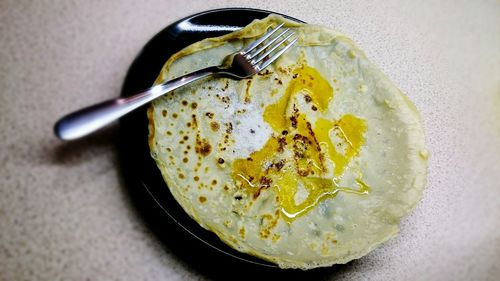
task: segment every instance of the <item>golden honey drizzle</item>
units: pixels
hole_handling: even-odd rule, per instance
[[[276,151],[278,150],[279,144],[276,138],[271,137],[263,147],[259,150],[254,152],[246,159],[238,159],[234,161],[232,166],[233,172],[232,177],[237,181],[243,181],[243,184],[248,187],[254,188],[259,186],[259,182],[263,176],[267,175],[266,174],[262,167],[263,163],[272,161]]]
[[[334,162],[335,166],[334,172],[335,176],[340,176],[351,159],[359,154],[359,150],[364,142],[364,134],[367,128],[364,120],[361,119],[349,114],[343,116],[337,121],[332,121],[322,118],[317,120],[315,130],[317,137],[321,144],[326,144],[330,159]],[[330,135],[332,131],[340,138],[346,140],[346,147],[344,153],[339,152],[331,140]]]
[[[316,69],[306,66],[301,66],[293,71],[293,78],[289,84],[284,94],[277,103],[267,106],[264,112],[264,119],[276,132],[280,132],[286,128],[287,123],[286,112],[289,103],[292,96],[300,92],[306,92],[321,111],[323,111],[327,108],[330,101],[333,97],[333,89],[325,79],[321,77],[321,75]]]
[[[252,153],[248,158],[235,160],[232,165],[232,178],[252,194],[254,198],[258,197],[262,189],[273,187],[277,189],[282,217],[286,222],[290,223],[297,217],[306,213],[315,207],[320,201],[336,196],[339,191],[358,194],[367,194],[370,189],[361,179],[362,175],[358,171],[357,189],[338,186],[337,181],[342,175],[350,161],[359,154],[359,150],[364,143],[364,134],[367,128],[364,120],[348,114],[335,121],[319,118],[313,128],[304,114],[300,114],[297,110],[287,115],[287,110],[293,95],[300,93],[307,95],[320,111],[325,111],[330,101],[333,97],[333,89],[317,70],[307,66],[301,66],[293,71],[293,78],[281,98],[274,104],[269,105],[265,108],[263,117],[276,133],[266,143],[261,149]],[[295,198],[299,190],[299,182],[307,192],[307,197],[297,204]],[[326,163],[329,159],[334,165],[333,178],[323,178],[327,172]],[[336,136],[337,143],[332,142],[331,135]],[[293,156],[288,153],[284,151],[291,151]]]
[[[335,197],[340,191],[349,193],[360,194],[368,194],[370,189],[364,182],[357,178],[356,180],[359,190],[351,188],[338,186],[332,179],[321,178],[317,177],[309,177],[301,179],[304,186],[308,192],[307,198],[299,204],[297,205],[294,199],[294,195],[298,192],[297,178],[291,173],[287,172],[277,183],[276,186],[278,189],[278,194],[281,199],[280,203],[281,207],[281,211],[284,215],[283,217],[286,222],[290,222],[297,217],[306,213],[316,206],[321,201],[325,199]]]

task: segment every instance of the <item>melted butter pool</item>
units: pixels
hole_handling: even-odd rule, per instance
[[[291,103],[293,95],[303,94],[307,102],[313,104],[321,113],[326,111],[334,94],[333,89],[317,70],[307,66],[302,66],[295,69],[292,73],[293,77],[282,96],[276,103],[268,105],[264,110],[263,117],[275,132],[261,149],[252,153],[248,158],[235,160],[232,165],[232,177],[239,187],[245,188],[256,200],[263,189],[276,188],[281,216],[286,222],[290,223],[296,218],[309,212],[323,200],[334,197],[340,192],[352,193],[361,195],[369,193],[370,188],[361,180],[362,176],[359,172],[356,181],[356,187],[342,187],[337,184],[351,161],[357,156],[365,142],[364,136],[367,129],[366,122],[362,119],[350,114],[346,114],[337,120],[330,120],[326,118],[318,118],[313,126],[307,119],[307,115],[297,110]],[[300,189],[303,195],[301,200],[296,200]],[[329,171],[329,162],[333,163],[333,171]],[[291,105],[295,109],[291,112],[287,112]]]

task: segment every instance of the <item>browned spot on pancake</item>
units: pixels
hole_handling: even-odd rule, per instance
[[[196,138],[195,151],[197,153],[203,156],[207,156],[211,151],[211,146],[208,141],[207,139],[201,139],[199,135],[199,133]]]
[[[291,124],[293,128],[297,128],[297,120],[296,116],[291,116],[290,118]]]
[[[205,114],[208,118],[212,119],[214,117],[214,113],[208,112],[205,113]]]
[[[191,107],[192,109],[196,109],[198,105],[196,104],[198,103],[195,102],[191,103]]]
[[[173,113],[172,116],[174,119],[178,117],[178,114],[177,113]]]
[[[253,198],[254,200],[257,199],[263,189],[265,189],[269,188],[272,181],[271,179],[264,176],[262,176],[259,181],[259,186],[257,190],[253,193]]]
[[[307,104],[308,103],[312,101],[312,100],[311,96],[306,94],[304,97],[304,98]]]
[[[266,239],[270,236],[272,228],[273,229],[277,225],[279,217],[279,209],[278,211],[275,218],[272,214],[266,214],[262,215],[261,220],[260,226],[260,230],[259,235],[260,233],[261,238]]]
[[[221,101],[227,105],[225,108],[227,108],[229,105],[230,101],[230,97],[228,96],[224,96],[220,97],[219,95],[216,96],[219,96]]]
[[[186,158],[183,158],[183,162],[186,163],[188,162],[188,158],[184,157]]]
[[[165,117],[167,116],[167,110],[163,109],[162,112],[162,116]]]
[[[228,89],[229,85],[229,81],[227,79],[225,82],[225,85],[222,89],[222,91],[224,91]]]
[[[227,134],[231,134],[233,130],[233,126],[231,122],[230,122],[226,124],[227,127],[226,132]]]
[[[280,171],[283,167],[285,163],[285,159],[284,161],[283,159],[279,161],[273,165],[276,169],[278,171]]]
[[[202,203],[206,202],[207,198],[203,196],[200,196],[199,198],[199,202]]]
[[[303,177],[304,177],[308,176],[311,171],[307,169],[297,169],[297,174]]]
[[[211,129],[214,131],[218,131],[218,130],[220,127],[219,123],[215,122],[217,121],[212,121],[210,124]]]
[[[264,176],[262,176],[259,182],[261,186],[267,188],[271,186],[269,185],[273,182],[272,181],[271,179]]]
[[[149,132],[150,132],[148,136],[148,143],[150,147],[153,147],[153,143],[155,132],[155,128],[153,114],[153,106],[150,106],[147,111],[147,116],[149,123]]]
[[[279,137],[278,140],[279,147],[278,148],[278,152],[282,152],[284,151],[284,147],[287,145],[286,138],[284,137]]]
[[[182,103],[183,106],[187,106],[188,104],[189,103],[185,100],[183,100]]]
[[[258,73],[256,74],[260,76],[265,76],[273,73],[270,71],[269,70],[269,69],[265,69],[265,70]]]
[[[274,235],[273,233],[272,240],[272,241],[276,243],[278,240],[279,242],[280,236],[280,235],[275,233]]]
[[[197,119],[195,114],[192,114],[192,124],[193,128],[197,128],[198,124]]]
[[[306,125],[308,129],[309,135],[313,140],[316,146],[316,150],[317,150],[319,154],[319,158],[321,167],[321,170],[325,172],[326,168],[324,165],[325,156],[321,149],[320,143],[319,143],[313,130],[312,127],[311,123],[308,121],[307,120]]]
[[[193,180],[194,178],[194,181],[199,181],[199,177],[198,176],[194,176]]]
[[[246,82],[246,89],[244,101],[245,103],[249,103],[250,101],[250,88],[252,81],[252,79],[248,79]]]
[[[211,184],[214,185],[218,184],[217,183],[217,180],[215,179],[213,180],[212,180]]]
[[[185,178],[184,174],[180,173],[178,174],[180,175],[178,175],[180,179],[184,179]]]

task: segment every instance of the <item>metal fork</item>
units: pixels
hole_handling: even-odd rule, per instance
[[[265,68],[272,63],[296,42],[297,38],[290,39],[295,33],[287,28],[275,36],[271,37],[284,25],[281,24],[269,31],[264,35],[241,50],[225,57],[222,65],[207,67],[152,87],[130,97],[109,100],[92,106],[87,107],[67,115],[62,118],[55,124],[54,131],[57,137],[63,140],[73,140],[87,135],[105,126],[130,112],[151,101],[167,93],[192,82],[211,75],[220,74],[229,76],[240,79],[249,77],[257,73]]]

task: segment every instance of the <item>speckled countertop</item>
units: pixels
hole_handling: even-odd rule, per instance
[[[402,221],[400,235],[360,260],[349,264],[316,271],[308,275],[294,274],[300,278],[329,280],[498,280],[500,273],[500,4],[496,1],[351,1],[298,1],[296,5],[286,1],[121,1],[4,1],[0,1],[0,280],[176,280],[233,278],[242,275],[262,274],[255,270],[234,272],[232,264],[216,256],[197,259],[197,243],[188,243],[173,230],[161,235],[153,234],[154,223],[146,223],[132,192],[123,186],[116,147],[118,130],[116,126],[90,138],[72,143],[62,143],[52,135],[52,124],[62,114],[97,101],[117,96],[129,65],[141,48],[156,32],[177,19],[207,9],[226,7],[251,7],[272,10],[337,29],[352,37],[375,63],[379,65],[408,95],[422,112],[430,157],[428,184],[422,201],[414,211]],[[192,254],[183,254],[186,246]]]

